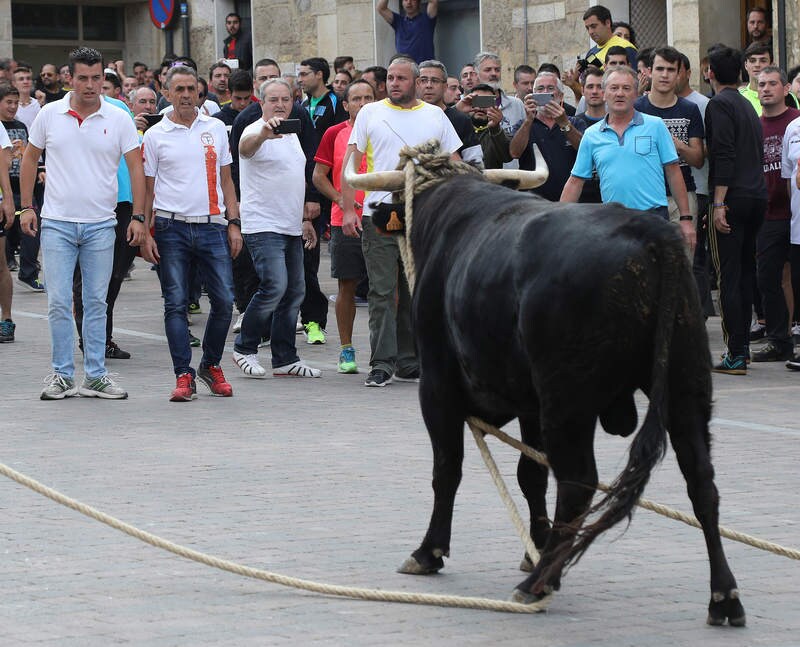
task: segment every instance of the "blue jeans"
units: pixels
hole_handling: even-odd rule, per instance
[[[300,236],[291,236],[270,232],[261,232],[243,235],[260,281],[258,288],[247,306],[240,331],[235,341],[235,351],[244,354],[257,354],[262,332],[268,320],[272,317],[271,337],[272,367],[280,367],[299,360],[295,343],[297,318],[305,293],[305,289],[302,240]]]
[[[42,219],[41,244],[48,301],[48,316],[51,335],[53,372],[70,378],[74,378],[74,336],[72,283],[75,266],[79,264],[82,276],[82,297],[84,312],[82,327],[82,336],[84,343],[84,371],[86,378],[93,379],[106,374],[105,362],[107,291],[112,270],[116,220],[110,219],[97,223],[80,223]]]
[[[191,275],[190,268],[193,260],[197,263],[207,286],[210,309],[202,343],[203,352],[200,367],[219,365],[231,320],[233,299],[232,266],[226,226],[212,223],[190,223],[158,217],[155,220],[155,239],[160,257],[160,278],[165,310],[165,329],[175,374],[196,373],[191,367],[192,353],[190,344],[187,314],[189,300]]]

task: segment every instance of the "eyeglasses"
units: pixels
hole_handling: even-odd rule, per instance
[[[441,79],[433,77],[419,77],[420,84],[432,84],[436,85],[445,83],[445,81]]]

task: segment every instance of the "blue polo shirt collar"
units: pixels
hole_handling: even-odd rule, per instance
[[[628,126],[629,127],[632,125],[637,126],[641,125],[645,122],[640,112],[635,110],[634,115],[631,121]],[[599,128],[602,131],[604,131],[611,127],[608,124],[608,113],[601,121]]]

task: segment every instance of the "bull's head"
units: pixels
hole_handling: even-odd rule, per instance
[[[406,170],[374,172],[359,174],[355,166],[355,156],[351,155],[344,169],[344,180],[354,188],[367,191],[385,191],[401,193],[400,201],[375,206],[373,221],[376,226],[387,233],[398,234],[405,230],[405,217],[402,193],[406,184]],[[531,189],[546,183],[549,173],[547,165],[539,150],[538,146],[534,145],[536,171],[527,171],[512,169],[492,169],[483,171],[484,177],[490,182],[514,187],[518,189]],[[435,142],[433,155],[445,160],[450,156],[438,150],[438,142]],[[401,155],[401,167],[414,157]],[[442,173],[442,179],[455,173]]]

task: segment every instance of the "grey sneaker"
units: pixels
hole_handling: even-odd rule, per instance
[[[49,375],[44,379],[45,387],[41,393],[40,400],[58,400],[77,395],[78,389],[75,384],[74,380],[61,374],[54,373]]]
[[[85,378],[78,391],[81,396],[86,397],[97,397],[105,399],[126,399],[129,395],[122,387],[117,384],[107,374],[97,378],[91,379]]]

